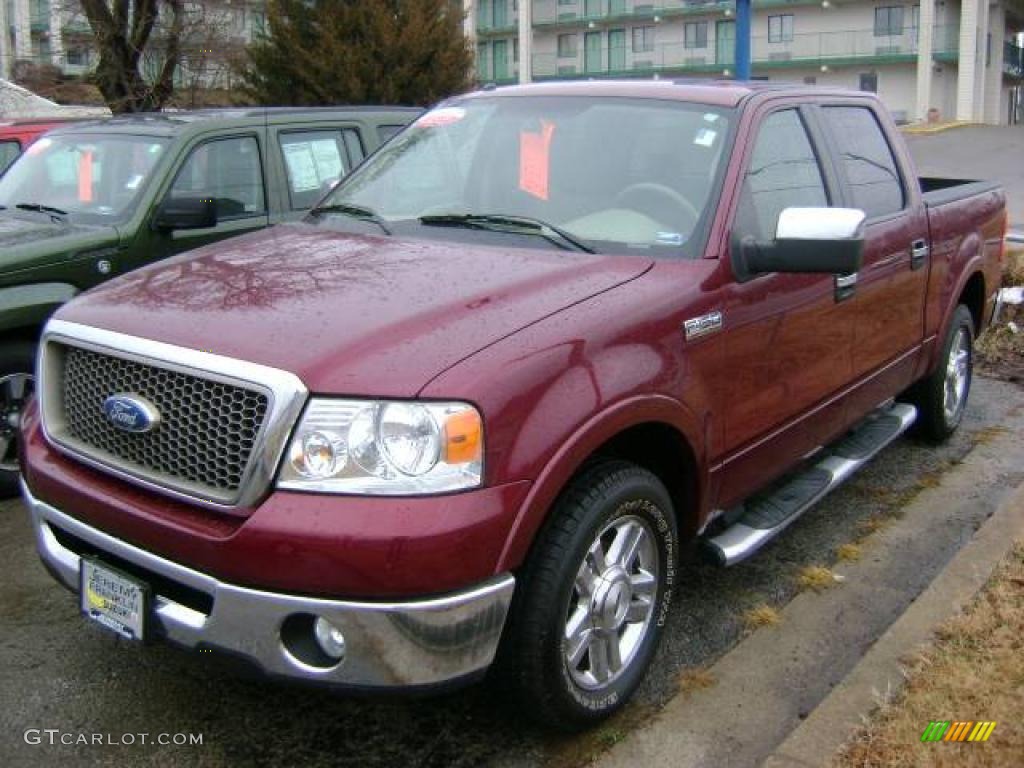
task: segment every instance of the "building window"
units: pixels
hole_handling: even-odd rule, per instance
[[[708,38],[708,24],[705,20],[698,22],[685,23],[685,48],[690,49],[702,49],[707,48]]]
[[[562,6],[573,5],[577,5],[577,0],[558,0],[558,5]]]
[[[817,79],[816,81],[816,76],[805,76],[803,79],[803,83],[806,85],[812,85],[810,86],[816,85]]]
[[[557,50],[559,58],[573,58],[577,56],[577,36],[574,32],[569,34],[559,34],[557,40]]]
[[[794,18],[795,17],[791,14],[769,16],[769,43],[789,42],[793,41]]]
[[[874,35],[877,37],[902,35],[904,28],[904,8],[901,6],[892,6],[888,7],[880,7],[875,9],[875,18]]]
[[[878,78],[877,73],[872,72],[870,73],[861,73],[859,76],[859,90],[866,92],[877,93],[878,87]]]
[[[655,27],[653,26],[634,27],[632,30],[632,51],[635,53],[652,52],[654,49]]]

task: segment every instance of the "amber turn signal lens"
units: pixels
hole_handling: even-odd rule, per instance
[[[444,425],[444,460],[449,464],[458,464],[474,462],[480,459],[481,448],[482,426],[480,417],[476,410],[468,409],[448,416]]]

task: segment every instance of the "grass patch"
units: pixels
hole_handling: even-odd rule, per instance
[[[695,667],[683,670],[679,676],[679,689],[681,693],[687,694],[713,687],[717,681],[713,674],[704,667]]]
[[[974,768],[1024,765],[1024,663],[1024,545],[1019,544],[965,613],[942,625],[932,646],[914,657],[906,670],[907,684],[894,698],[883,704],[832,760],[833,768]],[[996,726],[987,743],[922,743],[919,739],[931,720],[996,721]]]
[[[837,559],[842,562],[856,562],[861,558],[862,550],[858,544],[852,543],[848,543],[840,546],[837,551]]]
[[[800,586],[806,589],[808,588],[817,591],[821,591],[835,585],[838,581],[837,577],[830,569],[823,566],[815,565],[803,567],[798,575],[797,580]]]
[[[766,604],[764,604],[747,611],[744,615],[744,622],[748,628],[753,629],[768,626],[775,626],[779,624],[781,620],[781,616],[778,610]]]

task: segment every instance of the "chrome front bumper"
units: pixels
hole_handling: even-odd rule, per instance
[[[153,634],[183,647],[218,650],[249,659],[271,675],[359,688],[393,688],[431,686],[467,677],[485,669],[493,661],[514,588],[514,578],[508,573],[463,592],[432,599],[387,603],[340,601],[275,593],[236,586],[170,561],[129,544],[82,523],[34,497],[22,481],[22,493],[29,508],[41,558],[59,580],[75,592],[79,590],[80,555],[60,541],[76,539],[105,554],[212,598],[209,614],[174,601],[155,590],[150,619]],[[346,653],[343,661],[329,666],[303,658],[303,642],[295,643],[295,627],[318,615],[328,620],[344,633]]]

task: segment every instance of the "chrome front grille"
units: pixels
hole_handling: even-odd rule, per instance
[[[44,330],[39,356],[37,390],[45,437],[56,448],[82,462],[152,490],[202,506],[246,514],[268,494],[291,431],[305,403],[308,392],[300,379],[290,372],[251,362],[52,318]],[[125,432],[109,423],[103,402],[116,393],[147,401],[159,414],[158,425],[148,432]]]
[[[265,393],[157,366],[75,347],[65,347],[61,394],[67,434],[83,450],[128,469],[137,469],[172,483],[201,488],[216,500],[229,500],[236,496],[267,412],[268,398]],[[160,424],[153,432],[139,434],[126,432],[113,426],[103,411],[104,400],[115,393],[132,393],[152,402],[161,414]]]

